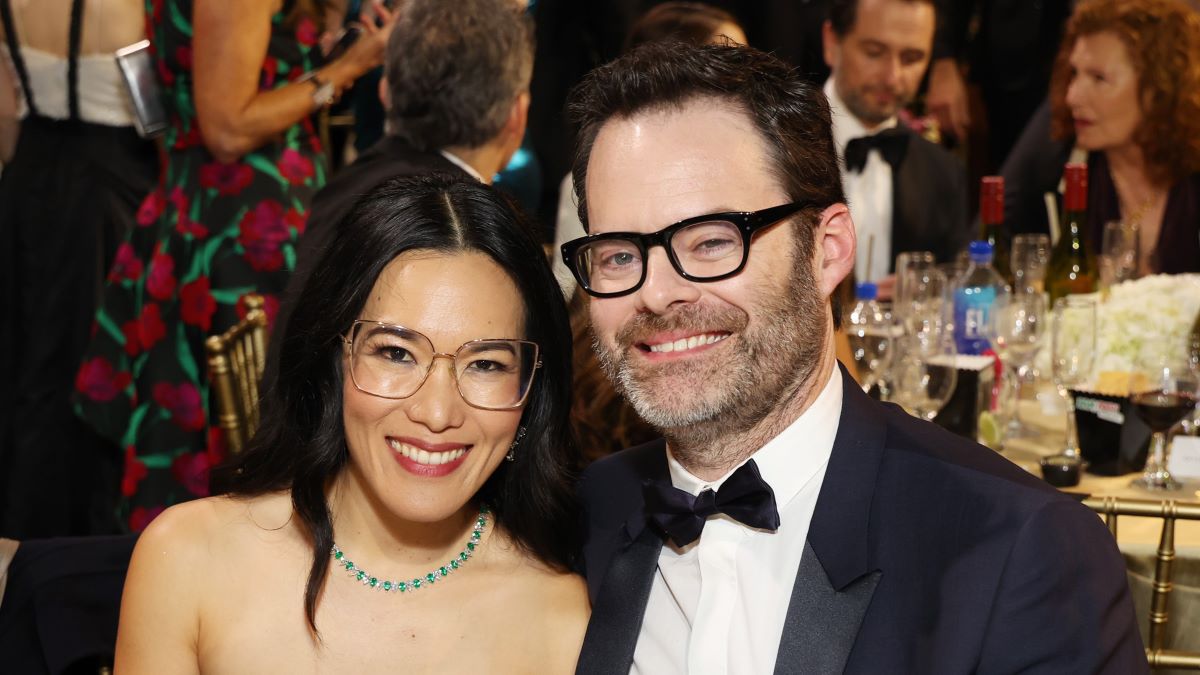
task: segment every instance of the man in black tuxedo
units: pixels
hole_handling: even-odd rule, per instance
[[[933,0],[833,0],[823,30],[824,56],[832,71],[824,89],[832,110],[834,140],[844,160],[844,185],[860,243],[855,275],[860,281],[884,279],[891,271],[897,252],[931,250],[940,262],[951,261],[972,237],[967,212],[966,172],[960,161],[945,149],[922,138],[897,119],[898,113],[914,98],[929,63],[936,21]]]
[[[650,44],[590,73],[573,96],[570,110],[582,129],[573,170],[581,218],[590,235],[563,245],[563,258],[587,293],[598,358],[615,385],[665,438],[594,462],[580,479],[587,538],[582,558],[594,609],[579,664],[579,673],[1134,673],[1148,670],[1119,553],[1097,516],[993,452],[865,396],[834,359],[830,294],[854,265],[857,236],[844,199],[826,98],[780,60],[747,47]]]
[[[526,127],[534,49],[533,24],[520,5],[509,0],[464,0],[451,3],[435,0],[407,1],[388,41],[380,90],[387,117],[386,136],[341,171],[315,196],[297,254],[297,263],[271,335],[281,337],[293,304],[311,270],[336,233],[338,225],[362,196],[390,178],[436,172],[466,173],[488,184],[519,148]],[[273,340],[264,381],[273,381],[275,348]]]

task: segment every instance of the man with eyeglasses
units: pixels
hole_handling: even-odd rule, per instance
[[[593,463],[580,481],[587,525],[583,561],[594,612],[580,662],[580,673],[741,673],[1144,672],[1147,667],[1119,552],[1094,514],[990,451],[866,397],[834,360],[832,291],[855,264],[856,239],[842,190],[826,98],[778,59],[746,47],[646,45],[591,73],[573,94],[570,109],[581,131],[573,171],[581,218],[590,235],[561,246],[565,262],[587,294],[598,359],[615,385],[665,438]]]

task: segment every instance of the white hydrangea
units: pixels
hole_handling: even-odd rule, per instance
[[[1150,276],[1113,286],[1107,298],[1099,302],[1097,309],[1097,342],[1092,377],[1102,372],[1131,372],[1136,370],[1140,357],[1147,356],[1181,355],[1186,353],[1189,332],[1200,310],[1200,273]],[[1049,374],[1051,331],[1047,331],[1038,362],[1039,371]],[[1082,326],[1069,324],[1065,329],[1072,337],[1081,333]],[[1091,294],[1098,299],[1100,294]]]

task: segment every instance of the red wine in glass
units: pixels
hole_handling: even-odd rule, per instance
[[[1197,403],[1196,397],[1186,392],[1149,391],[1135,394],[1132,398],[1133,405],[1137,413],[1153,432],[1159,433],[1167,431],[1190,413],[1195,410]]]

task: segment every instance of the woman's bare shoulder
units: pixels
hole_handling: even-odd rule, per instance
[[[503,574],[502,586],[508,590],[497,599],[504,603],[504,614],[514,619],[512,626],[526,637],[528,641],[512,635],[513,643],[524,643],[524,654],[540,661],[539,672],[573,672],[590,616],[590,606],[586,583],[579,575],[554,568],[530,553],[512,545],[496,546],[504,555],[494,571]]]
[[[276,492],[250,497],[217,496],[181,503],[170,507],[152,521],[139,538],[138,549],[152,549],[160,554],[181,558],[180,562],[196,563],[209,556],[248,553],[242,549],[262,540],[261,533],[273,533],[282,538],[292,533],[292,509],[290,497],[287,492]]]

